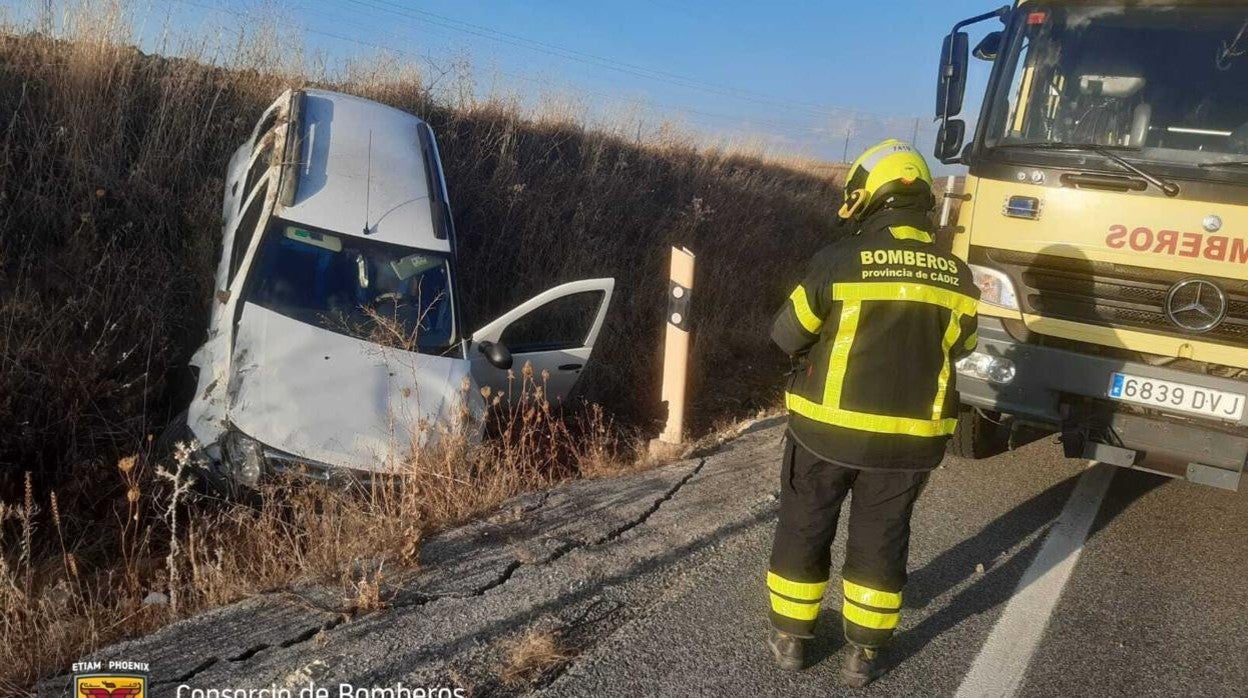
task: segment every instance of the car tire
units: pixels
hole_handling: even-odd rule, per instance
[[[188,424],[188,411],[184,409],[172,418],[154,441],[152,454],[157,461],[162,461],[171,457],[178,443],[189,441],[193,436]]]
[[[1000,424],[990,419],[980,411],[972,408],[963,407],[960,412],[957,427],[949,443],[948,453],[961,458],[974,460],[995,456],[1008,450],[1008,431]]]
[[[162,463],[172,471],[177,469],[173,462],[173,455],[178,444],[191,442],[195,437],[189,427],[187,410],[183,410],[172,418],[153,443],[151,457],[158,463]],[[196,482],[193,492],[213,498],[224,498],[232,496],[236,488],[211,467],[202,462],[192,464],[192,472]]]

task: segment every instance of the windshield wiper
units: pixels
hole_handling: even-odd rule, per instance
[[[1201,168],[1226,167],[1241,167],[1248,166],[1248,160],[1242,161],[1205,162],[1199,163],[1197,166]]]
[[[1039,143],[1012,143],[1000,144],[996,147],[1038,150],[1063,150],[1077,152],[1093,152],[1111,160],[1159,189],[1168,196],[1174,197],[1180,192],[1180,188],[1172,182],[1165,180],[1142,169],[1124,158],[1115,151],[1122,151],[1139,152],[1139,147],[1090,144],[1073,144],[1057,142],[1041,142]]]

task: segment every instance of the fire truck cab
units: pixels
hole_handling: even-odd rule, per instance
[[[1067,454],[1237,490],[1248,451],[1248,3],[1022,1],[958,23],[944,41],[937,89],[938,159],[969,168],[951,241],[972,267],[982,293],[979,349],[957,366],[964,413],[954,444],[960,454],[979,458],[1000,449],[1021,426],[1059,432]],[[970,55],[991,62],[991,73],[969,144],[962,110]],[[990,29],[970,51],[969,27]]]

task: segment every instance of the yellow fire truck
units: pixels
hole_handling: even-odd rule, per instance
[[[1059,433],[1067,454],[1237,490],[1248,453],[1248,94],[1248,2],[1023,1],[958,23],[944,40],[937,93],[937,158],[969,167],[951,244],[971,265],[982,294],[978,350],[957,366],[964,411],[953,449],[966,457],[984,457],[1008,445],[1008,436],[1037,427]],[[970,56],[993,64],[970,144],[961,115]],[[967,28],[990,29],[971,52]]]

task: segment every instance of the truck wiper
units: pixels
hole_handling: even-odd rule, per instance
[[[1207,162],[1199,163],[1197,166],[1201,168],[1228,167],[1239,167],[1248,166],[1248,160],[1242,161],[1233,161],[1211,162]]]
[[[1116,151],[1138,152],[1140,147],[1090,144],[1075,144],[1056,142],[1001,144],[996,147],[1038,150],[1063,150],[1077,152],[1093,152],[1111,160],[1159,189],[1168,196],[1174,197],[1180,192],[1180,188],[1172,182],[1163,179],[1144,170],[1122,157]]]

